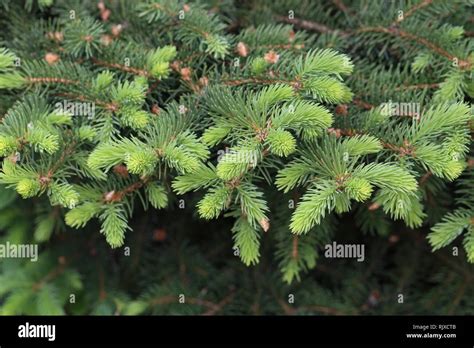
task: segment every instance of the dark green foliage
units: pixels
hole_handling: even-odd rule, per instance
[[[80,1],[76,0],[18,1],[0,0],[0,111],[3,115],[0,127],[0,243],[39,243],[38,262],[0,259],[0,314],[13,314],[471,314],[473,310],[474,214],[473,159],[472,154],[474,70],[472,0],[365,1],[357,0],[312,1],[308,0],[236,1]],[[365,259],[330,259],[324,249],[333,242],[364,245]]]

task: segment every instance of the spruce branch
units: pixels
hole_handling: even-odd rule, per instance
[[[99,66],[116,69],[129,73],[141,76],[147,77],[151,74],[148,70],[140,69],[116,63],[112,63],[96,59],[96,58],[92,57],[91,60],[93,63]]]
[[[333,4],[341,11],[345,13],[351,12],[350,11],[346,5],[344,4],[343,0],[332,0]]]
[[[287,16],[277,16],[275,17],[277,21],[295,25],[295,26],[306,30],[319,32],[322,33],[331,33],[336,31],[320,23],[315,22],[302,19],[293,18],[291,19]]]
[[[397,17],[397,18],[392,24],[392,26],[396,25],[400,23],[416,13],[418,11],[432,4],[434,0],[424,0],[417,3],[419,4],[414,5],[406,11],[404,11],[403,16]]]
[[[133,193],[140,189],[146,185],[151,181],[151,177],[146,177],[129,185],[121,190],[115,191],[105,192],[103,195],[103,201],[107,203],[120,202],[124,199],[124,197]]]
[[[407,39],[422,45],[436,53],[446,58],[452,62],[456,59],[458,60],[458,65],[461,70],[467,70],[471,69],[472,64],[469,60],[465,60],[455,56],[451,54],[447,51],[434,43],[425,38],[417,36],[409,32],[393,27],[388,28],[378,26],[380,27],[363,27],[356,30],[355,33],[369,33],[371,32],[388,34],[389,35]]]
[[[81,82],[63,78],[49,77],[29,77],[25,79],[27,80],[26,81],[32,84],[71,84],[76,85],[81,84],[79,83]]]

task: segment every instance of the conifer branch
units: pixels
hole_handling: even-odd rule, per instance
[[[301,88],[301,82],[296,80],[271,79],[257,78],[247,78],[245,79],[224,79],[222,80],[224,85],[231,86],[238,86],[252,83],[259,84],[279,84],[277,83],[287,84],[295,88]]]
[[[66,294],[94,295],[101,306],[75,306],[73,312],[126,315],[191,313],[210,315],[233,313],[278,314],[365,314],[406,311],[407,307],[389,305],[384,296],[413,281],[413,276],[436,276],[429,286],[443,287],[430,292],[425,284],[416,284],[409,300],[418,301],[426,293],[436,298],[421,306],[409,306],[414,315],[422,311],[462,313],[473,278],[468,265],[474,262],[474,215],[472,141],[474,127],[471,104],[474,88],[469,71],[473,65],[469,30],[473,21],[468,1],[417,0],[398,5],[375,2],[360,4],[346,0],[325,2],[293,1],[246,2],[242,7],[234,0],[216,5],[211,1],[140,0],[137,4],[101,1],[81,4],[78,18],[67,20],[67,9],[57,3],[44,12],[43,1],[28,1],[30,9],[10,1],[1,16],[13,38],[6,37],[0,55],[1,120],[0,125],[0,216],[1,238],[41,242],[41,262],[0,268],[0,314],[63,314],[71,309]],[[338,235],[342,215],[368,243],[379,235],[369,264],[351,267],[318,259],[325,244]],[[214,227],[225,231],[208,238],[188,238],[184,230],[191,219],[216,220]],[[127,271],[120,273],[108,251],[126,245],[134,246]],[[83,242],[97,267],[59,257]],[[249,269],[260,262],[268,272],[233,270],[237,257]],[[405,276],[386,280],[382,295],[378,276],[388,269]],[[316,282],[303,274],[317,268],[329,282]],[[356,297],[347,295],[354,280],[365,285]],[[302,285],[291,288],[298,305],[287,301],[288,285],[296,281]],[[415,239],[405,241],[403,231],[388,235],[404,224]],[[466,257],[446,258],[455,244]],[[68,228],[93,232],[65,238]],[[197,214],[183,214],[184,203],[196,206]],[[166,208],[186,193],[179,210]],[[425,234],[438,211],[447,213]],[[298,18],[283,16],[282,8],[298,13]],[[420,269],[411,259],[425,257]],[[246,16],[246,11],[263,12],[264,16]],[[281,272],[282,283],[275,282],[275,269]],[[306,293],[308,288],[319,296],[317,301]],[[217,273],[215,285],[204,284]],[[456,11],[456,23],[445,17]],[[187,295],[183,305],[179,293]]]
[[[354,98],[353,101],[353,103],[357,106],[361,107],[362,109],[369,110],[375,107],[375,106],[371,104],[361,100],[362,99]]]
[[[383,33],[398,37],[407,39],[418,43],[428,48],[434,52],[446,58],[451,61],[458,59],[458,65],[461,70],[467,70],[471,68],[471,63],[467,60],[460,59],[454,56],[442,48],[438,46],[432,42],[424,38],[415,35],[405,31],[399,29],[395,27],[388,28],[382,27],[363,27],[356,30],[355,33],[363,33],[370,32],[379,33]]]
[[[103,198],[104,202],[110,203],[113,202],[118,202],[122,201],[125,196],[130,194],[140,189],[144,186],[149,182],[150,182],[151,178],[143,178],[138,181],[131,184],[119,191],[113,191],[105,193],[104,192]]]
[[[92,102],[99,106],[100,106],[109,111],[114,112],[118,110],[119,108],[117,104],[115,103],[111,103],[96,99],[91,99],[87,97],[84,95],[80,95],[72,93],[64,92],[60,92],[62,93],[55,93],[54,95],[58,97],[63,97],[84,102]]]
[[[25,79],[30,83],[33,84],[40,84],[45,83],[50,84],[48,83],[67,84],[72,84],[77,85],[81,82],[63,78],[45,77],[29,77]]]
[[[290,44],[282,44],[266,45],[262,45],[254,46],[251,48],[258,49],[266,49],[270,50],[274,49],[289,50],[293,49],[298,50],[304,49],[305,48],[305,44],[304,43],[300,44],[294,44],[288,43]]]
[[[401,157],[408,155],[414,156],[415,154],[415,150],[411,144],[405,139],[403,142],[405,144],[402,146],[398,146],[382,141],[381,142],[384,147],[400,154]]]
[[[291,24],[293,24],[303,29],[311,31],[316,31],[322,33],[335,33],[342,37],[347,37],[353,34],[363,33],[368,32],[383,33],[398,37],[405,38],[418,43],[426,47],[440,55],[443,56],[451,61],[458,58],[458,65],[461,70],[469,70],[472,64],[468,60],[464,60],[454,56],[439,46],[428,40],[405,31],[401,30],[393,25],[387,28],[385,27],[364,27],[351,31],[340,31],[334,30],[322,24],[306,20],[296,19],[290,19],[284,16],[276,16],[277,20]],[[433,0],[426,0],[411,8],[404,16],[404,19],[412,15],[418,10],[431,4]],[[400,23],[403,20],[397,19],[394,24]]]
[[[64,273],[64,272],[67,268],[67,266],[71,263],[73,259],[77,258],[78,254],[74,255],[70,258],[69,259],[63,256],[60,257],[58,261],[59,263],[56,267],[52,269],[44,276],[39,280],[33,283],[32,288],[32,290],[36,292],[37,291],[41,289],[45,284],[51,281],[59,276]]]
[[[222,307],[230,301],[232,297],[224,299],[225,300],[224,304],[220,303],[215,303],[211,301],[193,297],[186,297],[185,299],[186,303],[200,306],[204,307],[209,310],[202,315],[212,315],[222,309]],[[170,295],[166,295],[150,300],[149,303],[152,306],[166,305],[176,303],[178,303],[178,297]],[[210,313],[212,314],[205,314]]]
[[[395,88],[394,91],[399,91],[417,89],[431,89],[438,88],[440,84],[441,83],[421,83],[423,84],[406,85],[400,86]]]
[[[69,143],[63,151],[60,157],[48,171],[48,172],[45,178],[40,178],[40,180],[42,179],[46,179],[46,181],[52,180],[51,179],[54,174],[69,157],[73,155],[75,150],[78,143],[75,139],[71,143]]]
[[[149,77],[150,75],[149,71],[142,69],[131,67],[116,63],[112,63],[96,59],[96,58],[92,57],[91,60],[95,65],[111,68],[117,69],[122,71],[140,76]]]
[[[343,0],[332,0],[333,4],[341,11],[345,13],[346,13],[350,12],[348,8],[344,3]]]
[[[221,312],[224,307],[230,303],[231,303],[235,296],[236,292],[235,290],[231,290],[228,295],[224,297],[221,301],[214,306],[215,307],[210,309],[202,315],[207,316],[215,315],[220,312]]]
[[[316,31],[322,33],[331,33],[336,31],[331,29],[330,28],[323,24],[310,21],[302,19],[299,19],[295,18],[291,19],[286,16],[276,16],[276,19],[281,22],[285,22],[286,23],[295,25],[296,27],[311,31]]]
[[[405,12],[404,13],[402,17],[397,17],[397,18],[392,24],[392,26],[398,24],[411,16],[417,11],[432,4],[433,2],[433,0],[424,0],[419,3],[413,6]]]
[[[433,174],[431,171],[426,172],[421,178],[420,177],[419,184],[420,186],[424,185]]]
[[[297,259],[298,257],[298,243],[299,239],[298,235],[294,235],[293,237],[292,254],[293,259]]]

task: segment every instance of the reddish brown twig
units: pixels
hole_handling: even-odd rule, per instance
[[[312,31],[316,31],[322,33],[327,33],[334,32],[334,30],[320,23],[310,21],[302,19],[297,19],[295,18],[291,19],[286,16],[276,16],[276,19],[281,22],[285,22],[286,23],[295,25],[297,27],[307,30]]]
[[[122,190],[118,191],[112,191],[104,194],[104,198],[103,198],[105,202],[117,202],[122,201],[123,197],[136,191],[143,187],[150,179],[146,178],[144,179],[136,182],[126,187]]]
[[[345,4],[344,4],[342,0],[332,0],[333,4],[341,11],[348,14],[349,10]]]
[[[414,156],[415,152],[413,146],[410,144],[405,139],[404,144],[404,146],[399,146],[395,145],[382,141],[381,142],[383,146],[384,147],[400,154],[402,157],[408,155]]]
[[[220,309],[219,308],[219,304],[214,303],[210,301],[202,299],[189,297],[185,297],[184,299],[184,303],[188,303],[193,305],[197,305],[205,307],[209,309],[209,311],[216,310]],[[167,295],[150,300],[149,302],[151,306],[171,304],[174,303],[179,303],[178,301],[178,297],[173,295]]]
[[[420,177],[419,184],[420,186],[424,185],[431,176],[433,175],[431,171],[426,172],[421,178]]]
[[[304,42],[300,44],[289,44],[269,45],[261,45],[252,47],[250,48],[257,49],[285,49],[283,50],[292,49],[303,49],[305,46]]]
[[[423,89],[427,88],[429,89],[434,88],[438,88],[440,84],[438,83],[432,83],[430,84],[422,84],[408,85],[400,86],[395,88],[394,91],[408,90],[415,89]]]
[[[203,314],[205,316],[209,316],[214,315],[223,309],[223,307],[224,307],[232,301],[235,295],[235,290],[232,290],[228,295],[212,308]]]
[[[44,177],[40,177],[40,181],[45,182],[43,183],[48,183],[52,180],[51,179],[54,174],[66,160],[70,155],[72,155],[77,145],[77,141],[73,140],[70,144],[68,144],[61,154],[60,158],[56,161],[55,162],[53,166],[49,169],[47,175]]]
[[[26,79],[28,82],[33,84],[36,83],[49,83],[68,84],[78,84],[81,82],[77,81],[63,78],[47,77],[30,77]]]
[[[405,38],[418,43],[428,48],[438,54],[452,61],[457,59],[458,63],[458,67],[461,69],[468,69],[471,67],[471,63],[467,60],[463,60],[456,57],[451,54],[442,48],[436,45],[430,41],[426,39],[396,28],[374,27],[364,27],[355,31],[358,33],[364,33],[368,32],[383,33],[398,37]]]
[[[33,284],[32,287],[33,291],[37,291],[43,287],[45,283],[46,283],[54,279],[62,274],[70,263],[80,255],[77,253],[73,255],[68,259],[66,257],[62,256],[59,257],[59,264],[43,277],[38,281]]]
[[[357,106],[362,108],[363,109],[369,110],[375,107],[371,104],[363,101],[359,99],[354,99],[353,102],[353,104]]]
[[[299,236],[295,235],[293,237],[292,253],[292,257],[293,259],[297,259],[298,257],[298,237]]]
[[[294,87],[295,88],[301,88],[301,82],[297,81],[291,81],[279,79],[272,79],[250,78],[246,78],[248,79],[244,79],[238,80],[239,79],[231,80],[223,80],[223,84],[225,85],[232,86],[237,86],[245,84],[253,83],[260,84],[270,84],[279,83],[288,84]]]
[[[150,75],[149,71],[142,69],[135,68],[120,64],[116,63],[112,63],[99,60],[95,58],[92,58],[92,62],[97,65],[105,67],[113,68],[126,72],[141,76],[149,77]]]
[[[411,16],[417,11],[429,5],[434,1],[432,0],[425,0],[415,5],[408,10],[400,17],[395,20],[392,24],[393,25],[395,25],[401,22]]]
[[[58,96],[72,99],[85,102],[92,102],[108,110],[113,112],[118,110],[118,105],[114,103],[108,103],[103,101],[97,100],[91,100],[85,96],[83,95],[79,95],[71,93],[56,93],[55,96]]]

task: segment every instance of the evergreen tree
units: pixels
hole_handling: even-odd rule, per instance
[[[0,0],[0,66],[0,154],[3,159],[0,174],[0,244],[40,244],[39,261],[0,259],[0,314],[409,314],[473,314],[474,201],[472,145],[474,48],[471,0],[368,1],[364,0],[303,1],[289,0],[255,1],[207,1],[150,0],[146,1]],[[361,263],[354,259],[334,260],[324,254],[332,242],[364,245],[365,254]]]

